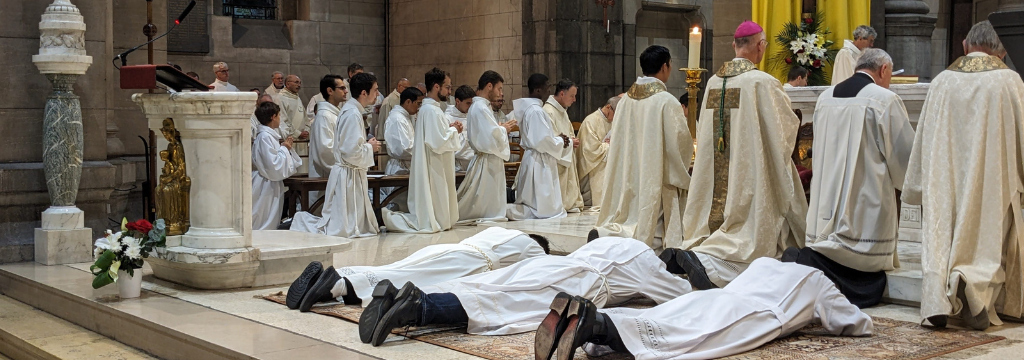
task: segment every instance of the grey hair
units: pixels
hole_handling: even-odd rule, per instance
[[[222,69],[229,69],[229,67],[227,63],[223,62],[218,62],[214,64],[213,67],[214,72],[216,72]]]
[[[967,35],[965,40],[967,48],[973,48],[977,50],[981,50],[993,55],[1004,55],[1006,51],[997,34],[989,21],[985,20],[974,25]]]
[[[610,106],[613,112],[614,111],[615,111],[619,102],[622,99],[618,96],[613,96],[615,97],[612,97],[608,100],[606,105]]]
[[[877,38],[877,32],[872,27],[865,25],[861,25],[856,28],[853,32],[853,36],[854,40],[857,40],[873,38]]]
[[[885,50],[874,48],[870,48],[864,50],[856,64],[855,70],[865,70],[878,71],[884,65],[888,65],[892,66],[893,61],[890,55]]]
[[[761,35],[767,36],[763,31],[759,33],[740,38],[734,38],[734,43],[737,48],[744,48],[752,44],[757,44],[760,40]]]
[[[272,75],[273,76],[280,75],[284,76],[285,74],[283,72],[279,71],[274,71]]]

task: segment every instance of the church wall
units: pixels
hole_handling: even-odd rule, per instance
[[[408,78],[414,84],[424,81],[424,74],[435,66],[452,74],[453,89],[464,84],[475,87],[480,76],[486,70],[496,70],[505,79],[504,94],[506,100],[522,97],[525,92],[525,77],[523,71],[523,27],[522,0],[459,1],[455,0],[391,0],[389,9],[388,68],[391,81],[386,86],[390,92],[398,78]],[[511,110],[511,101],[505,101],[506,112]]]
[[[950,1],[946,0],[923,0],[930,8],[929,15],[937,17],[937,22],[931,39],[932,53],[931,69],[932,73],[932,78],[948,66],[949,43],[950,15]]]
[[[750,20],[752,13],[752,5],[750,0],[715,0],[713,5],[714,11],[713,18],[713,22],[717,31],[714,32],[713,41],[713,57],[711,66],[708,72],[714,72],[723,65],[726,61],[730,61],[735,57],[735,53],[732,47],[732,43],[736,28],[745,20]]]

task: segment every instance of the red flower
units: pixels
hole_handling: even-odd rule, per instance
[[[137,231],[145,235],[153,228],[153,225],[145,219],[140,219],[140,220],[126,224],[126,228],[129,230]]]
[[[817,68],[821,67],[821,60],[815,60],[813,63],[813,67]]]
[[[800,50],[795,54],[801,54],[805,52],[805,51],[806,50],[802,49]]]
[[[793,60],[792,58],[786,58],[785,61],[788,64],[792,64]]]
[[[812,18],[806,18],[804,19],[805,23],[810,24],[814,21],[813,20]]]

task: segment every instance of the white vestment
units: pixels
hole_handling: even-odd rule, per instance
[[[576,212],[581,211],[584,205],[581,193],[574,155],[570,155],[568,164],[558,163],[558,170],[559,182],[562,202],[564,207],[567,212]],[[571,121],[568,116],[567,111],[564,107],[555,100],[554,96],[549,96],[543,108],[550,118],[553,125],[554,135],[563,134],[571,138],[575,137],[575,132]],[[573,152],[574,148],[570,145],[569,152]]]
[[[317,106],[320,102],[324,102],[326,101],[320,93],[318,92],[315,96],[311,98],[306,107],[306,116],[309,121],[313,121],[315,117],[317,110]]]
[[[447,118],[435,100],[429,97],[424,99],[416,121],[408,193],[408,201],[409,213],[393,212],[387,209],[382,209],[382,216],[388,231],[412,233],[434,233],[447,230],[457,221],[459,215],[455,184],[454,153],[461,148],[459,133],[455,128],[451,127]]]
[[[755,349],[775,339],[787,336],[809,324],[818,323],[828,332],[837,336],[869,336],[873,330],[872,319],[849,302],[820,270],[792,263],[782,263],[773,259],[760,258],[754,261],[746,271],[725,288],[696,291],[649,309],[618,308],[602,310],[613,323],[624,345],[637,360],[670,359],[713,359],[738,354]],[[583,349],[589,350],[593,344],[586,344]]]
[[[284,187],[283,180],[295,174],[302,161],[295,152],[280,144],[280,136],[277,131],[261,124],[255,141],[252,145],[252,171],[251,175],[252,187],[252,230],[275,230],[281,221],[281,216],[284,205],[283,197],[284,193]]]
[[[683,217],[684,239],[682,249],[696,252],[713,283],[722,288],[757,257],[777,258],[789,247],[804,247],[807,201],[792,156],[800,121],[791,108],[791,102],[779,81],[772,76],[759,70],[748,59],[736,59],[726,63],[709,81],[701,107],[701,114],[698,126],[696,157]],[[621,137],[614,133],[615,140]]]
[[[378,233],[378,226],[368,192],[367,169],[374,164],[373,147],[366,141],[361,112],[362,108],[357,100],[351,99],[344,104],[338,117],[334,141],[334,156],[337,161],[330,169],[321,218],[306,212],[298,212],[293,219],[291,230],[345,237],[361,237],[372,236]]]
[[[598,110],[586,117],[582,123],[578,135],[580,146],[576,154],[576,162],[584,205],[588,205],[599,208],[605,185],[605,172],[609,143],[604,142],[605,137],[610,133],[611,124],[600,108]]]
[[[290,136],[297,140],[302,132],[309,130],[309,123],[306,116],[303,105],[299,96],[284,88],[275,100],[277,104],[281,107],[280,115],[281,123],[280,131],[283,138]]]
[[[309,135],[310,147],[309,158],[311,163],[309,177],[321,177],[328,176],[332,168],[338,161],[334,151],[335,145],[335,131],[337,126],[340,109],[328,102],[323,102],[318,105],[317,114],[312,124]]]
[[[507,130],[496,121],[489,99],[475,96],[468,112],[465,131],[470,148],[476,154],[469,165],[464,178],[457,191],[457,196],[459,200],[460,222],[477,221],[506,221],[506,183],[504,163],[510,156],[510,151]]]
[[[831,85],[835,85],[851,77],[855,72],[857,62],[862,53],[862,51],[850,40],[844,40],[844,45],[842,49],[840,49],[833,64],[833,72],[831,78]]]
[[[844,266],[866,272],[890,271],[900,266],[896,254],[899,204],[894,191],[902,188],[915,135],[905,107],[898,95],[875,84],[868,84],[854,97],[838,98],[833,95],[836,88],[832,87],[819,96],[814,114],[813,175],[811,182],[811,197],[806,218],[806,245],[815,251]]]
[[[601,236],[617,236],[637,238],[653,248],[678,247],[684,232],[682,220],[687,191],[690,186],[689,166],[693,148],[693,142],[681,105],[676,97],[667,91],[666,85],[654,77],[640,77],[618,104],[615,117],[619,120],[613,122],[608,136],[613,136],[613,143],[608,152],[606,185],[603,197],[598,203],[601,208],[595,228]],[[666,239],[665,244],[656,238]]]
[[[923,269],[921,311],[922,317],[960,314],[964,306],[955,296],[962,280],[971,317],[977,315],[985,308],[993,325],[1001,324],[996,312],[1014,317],[1022,317],[1022,274],[1021,257],[1024,229],[1022,225],[1021,202],[1024,189],[1024,105],[1024,83],[1018,73],[1008,69],[998,58],[977,52],[961,58],[934,78],[922,109],[902,195],[906,203],[922,206],[921,232]]]
[[[251,139],[251,143],[255,141],[257,135],[259,130],[259,128],[261,125],[254,113],[251,117]]]
[[[208,91],[212,92],[239,92],[238,88],[228,82],[224,81],[217,80],[213,83],[209,85],[213,87]]]
[[[425,293],[452,293],[458,297],[469,317],[467,333],[481,335],[503,335],[534,331],[549,312],[549,304],[560,291],[584,297],[592,301],[599,307],[621,303],[641,294],[661,304],[693,291],[689,282],[666,271],[664,264],[647,245],[633,239],[609,237],[594,240],[566,256],[542,256],[522,261],[506,268],[453,280],[422,288]]]
[[[467,124],[467,114],[462,112],[455,106],[451,106],[444,112],[450,124],[457,122],[461,123],[464,127],[464,131],[459,134],[460,150],[455,153],[455,168],[456,172],[466,172],[470,163],[475,156],[475,152],[470,146],[467,135],[468,131],[466,130]]]
[[[337,269],[338,273],[347,279],[365,307],[372,298],[372,292],[378,282],[387,279],[397,286],[401,286],[406,282],[412,282],[418,286],[423,287],[503,268],[527,259],[545,255],[543,248],[534,240],[522,232],[498,227],[489,227],[481,232],[463,240],[457,244],[441,244],[428,246],[395,263],[381,266],[364,266],[342,267]]]
[[[402,106],[396,106],[390,111],[385,123],[384,138],[389,159],[384,170],[386,175],[408,175],[413,154],[413,148],[415,127],[410,115]],[[403,192],[391,201],[392,208],[401,211],[408,211],[408,192]],[[388,187],[381,189],[381,199],[387,198],[396,188]]]
[[[273,83],[267,87],[264,91],[265,95],[270,95],[274,100],[276,104],[277,98],[276,100],[277,96],[286,88],[282,87],[281,89],[276,88],[274,84]]]
[[[508,206],[506,215],[509,220],[560,218],[567,216],[561,196],[559,177],[559,164],[567,166],[572,164],[571,160],[573,155],[571,143],[565,142],[554,129],[554,125],[542,106],[541,100],[532,98],[522,98],[513,101],[516,117],[520,119],[520,144],[524,150],[523,157],[515,180],[516,202]]]
[[[387,131],[386,132],[387,120],[389,119],[390,113],[394,108],[401,106],[401,94],[394,90],[382,101],[378,116],[379,118],[384,120],[379,126],[375,135],[386,137]]]

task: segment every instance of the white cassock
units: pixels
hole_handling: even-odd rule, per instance
[[[317,217],[307,212],[298,212],[293,219],[290,230],[344,237],[361,237],[372,236],[378,233],[378,226],[368,192],[367,169],[374,164],[373,148],[366,140],[361,112],[362,108],[357,100],[351,99],[344,104],[338,117],[334,141],[334,157],[337,162],[331,168],[325,193],[325,200],[321,217]]]
[[[335,130],[337,126],[337,118],[341,110],[328,102],[323,102],[318,105],[317,115],[310,126],[309,135],[309,155],[308,178],[318,178],[327,177],[330,173],[331,167],[338,162],[334,152],[334,148]],[[323,194],[321,191],[310,191],[308,200],[311,205],[319,199]]]
[[[313,121],[315,117],[317,110],[317,106],[320,102],[324,102],[326,101],[319,92],[314,96],[313,96],[307,104],[306,109],[306,116],[309,121]]]
[[[862,53],[862,51],[850,40],[844,40],[844,47],[837,53],[836,58],[833,64],[833,72],[831,78],[831,85],[835,85],[851,77],[855,72],[857,62]]]
[[[441,244],[428,246],[419,250],[405,258],[392,264],[380,266],[358,266],[337,268],[337,272],[349,281],[358,297],[363,301],[362,305],[367,305],[372,298],[372,292],[378,282],[387,279],[397,286],[410,282],[423,287],[503,268],[527,259],[545,255],[543,248],[534,240],[521,231],[494,227],[489,227],[481,232],[463,240],[456,244]]]
[[[276,97],[285,89],[284,87],[280,88],[281,89],[276,88],[274,84],[270,84],[264,91],[265,94],[269,95],[273,98],[276,104]]]
[[[800,121],[791,108],[791,102],[779,81],[769,74],[758,70],[749,60],[740,58],[726,63],[709,81],[701,107],[701,120],[698,126],[696,157],[683,218],[684,239],[681,249],[694,251],[705,268],[710,281],[722,288],[757,257],[779,258],[788,247],[804,247],[807,201],[792,156]],[[613,140],[621,137],[615,132]]]
[[[575,162],[575,156],[569,156],[569,163],[565,164],[559,163],[558,168],[559,182],[562,201],[564,207],[567,212],[576,212],[581,211],[584,205],[579,183],[579,179]],[[555,100],[554,96],[549,96],[543,108],[550,118],[552,122],[555,135],[564,134],[571,138],[576,136],[570,119],[565,108]],[[570,153],[574,149],[570,145]]]
[[[382,209],[382,217],[388,231],[412,233],[434,233],[450,229],[459,216],[455,187],[454,153],[461,149],[459,133],[455,128],[451,127],[447,118],[435,99],[425,98],[417,116],[410,174],[408,193],[409,213],[393,212],[387,209]]]
[[[599,210],[605,184],[605,172],[609,143],[604,143],[604,138],[608,135],[612,125],[600,108],[598,110],[586,117],[582,123],[578,135],[580,146],[576,153],[576,163],[581,193],[585,205],[592,206],[592,210]]]
[[[459,134],[460,150],[455,153],[455,172],[466,172],[470,163],[475,156],[475,152],[471,147],[468,141],[467,134],[467,114],[460,111],[455,106],[451,106],[444,112],[450,124],[457,122],[461,123],[464,127],[464,131]]]
[[[425,293],[452,293],[458,297],[469,317],[467,333],[481,335],[503,335],[534,331],[549,312],[549,304],[560,291],[590,299],[599,307],[621,303],[641,294],[661,304],[693,291],[689,282],[666,271],[664,264],[647,245],[633,239],[609,237],[594,240],[566,256],[542,256],[522,261],[506,268],[449,281],[421,288]]]
[[[413,155],[413,148],[415,128],[411,117],[403,107],[397,106],[390,111],[385,123],[384,137],[389,158],[384,170],[386,175],[408,175]],[[397,210],[408,211],[408,192],[404,192],[391,201]],[[393,192],[394,188],[381,188],[381,199],[385,198]]]
[[[309,130],[309,126],[302,102],[299,96],[284,88],[274,101],[281,107],[280,117],[282,126],[278,129],[280,130],[283,138],[290,136],[297,140],[302,132]]]
[[[281,138],[277,131],[261,124],[257,136],[252,145],[252,172],[251,176],[252,186],[252,230],[274,230],[280,225],[283,206],[284,187],[283,180],[295,174],[302,161],[295,152],[280,144]]]
[[[394,90],[388,96],[384,98],[379,111],[379,118],[384,120],[377,130],[376,135],[384,135],[386,138],[386,130],[387,120],[389,119],[390,113],[394,108],[401,106],[401,94]]]
[[[904,104],[897,94],[870,82],[853,97],[834,97],[835,87],[830,88],[819,96],[814,114],[813,175],[811,182],[811,197],[806,218],[806,243],[809,248],[844,266],[865,272],[888,271],[900,267],[896,253],[899,203],[894,191],[902,188],[914,139],[914,133]],[[855,80],[868,82],[870,75],[858,73]]]
[[[562,218],[567,215],[561,196],[559,177],[559,164],[570,165],[573,154],[571,142],[567,144],[556,132],[552,121],[542,107],[542,100],[532,98],[522,98],[513,101],[516,117],[520,119],[519,123],[521,136],[520,143],[524,150],[523,157],[515,181],[516,200],[514,204],[509,204],[506,215],[509,220],[516,220]]]
[[[922,206],[922,264],[923,268],[921,314],[925,318],[936,315],[954,315],[963,311],[963,305],[954,297],[962,280],[971,315],[976,317],[985,307],[993,325],[1001,325],[997,312],[1013,317],[1022,317],[1022,278],[1021,255],[1024,238],[1021,209],[1021,196],[1024,191],[1023,148],[1024,120],[1024,81],[997,58],[977,51],[959,59],[933,79],[922,109],[902,196],[906,203]]]
[[[506,221],[506,183],[504,163],[510,158],[510,152],[507,131],[495,118],[489,100],[482,97],[474,97],[468,113],[465,132],[471,149],[476,154],[468,166],[465,177],[456,192],[459,200],[460,222],[483,221]]]
[[[213,87],[208,91],[212,92],[239,92],[238,88],[228,82],[217,80],[209,85]]]
[[[696,291],[649,309],[618,308],[602,310],[614,324],[624,345],[637,360],[664,359],[709,359],[729,356],[752,350],[775,339],[787,336],[809,324],[818,323],[828,332],[837,336],[870,336],[873,330],[872,319],[847,300],[821,271],[798,264],[780,262],[773,259],[762,258],[754,261],[748,270],[723,289]],[[583,348],[592,354],[592,349],[606,347],[587,344]]]
[[[251,139],[250,137],[251,142],[254,142],[258,133],[259,127],[261,125],[254,113],[251,117]]]
[[[640,77],[618,104],[615,117],[620,120],[612,122],[608,137],[614,134],[613,143],[608,152],[606,185],[603,197],[597,204],[601,207],[596,226],[599,235],[637,238],[653,248],[677,247],[684,233],[682,223],[683,210],[686,200],[686,192],[690,185],[689,165],[693,149],[693,142],[681,105],[676,97],[667,91],[666,85],[654,77]],[[668,239],[667,244],[659,239]]]

